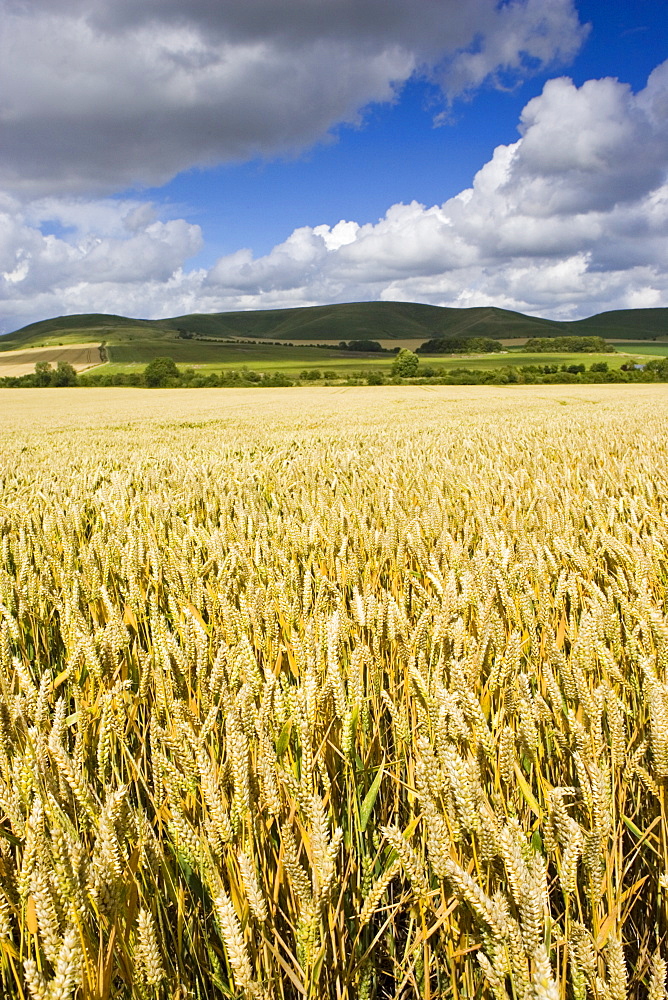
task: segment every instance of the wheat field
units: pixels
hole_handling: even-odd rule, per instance
[[[668,710],[668,389],[662,386],[579,386],[170,391],[50,389],[0,393],[0,980],[2,996],[24,1000],[223,1000],[382,1000],[646,1000],[666,998]]]

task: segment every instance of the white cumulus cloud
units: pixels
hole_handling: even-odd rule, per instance
[[[665,106],[668,84],[667,63],[655,70],[641,94],[614,79],[592,80],[578,88],[567,78],[553,79],[522,112],[519,141],[498,148],[477,174],[470,188],[439,206],[393,205],[376,225],[346,224],[346,242],[339,242],[326,227],[298,231],[300,244],[313,248],[309,262],[296,282],[294,261],[286,262],[286,243],[259,261],[244,260],[245,294],[251,293],[255,276],[256,304],[260,306],[270,272],[273,291],[281,282],[310,302],[323,287],[331,292],[326,298],[375,298],[426,301],[445,305],[498,304],[548,315],[575,315],[642,302],[668,302],[668,119],[655,111]],[[225,268],[230,289],[234,282],[234,265],[226,258],[208,275],[208,285],[225,289],[219,278]],[[322,238],[326,255],[307,236]]]
[[[200,229],[181,220],[162,218],[159,206],[127,199],[86,199],[50,195],[24,203],[7,195],[0,197],[0,297],[4,329],[38,318],[68,312],[105,311],[153,317],[196,311],[275,307],[370,299],[416,301],[455,306],[492,304],[546,316],[573,318],[612,308],[668,305],[668,62],[658,67],[638,94],[616,79],[591,80],[579,87],[566,77],[550,80],[522,112],[517,141],[498,147],[467,189],[439,205],[393,204],[374,225],[345,220],[334,226],[300,227],[265,255],[256,258],[248,247],[221,258],[209,269],[187,267],[201,245]]]

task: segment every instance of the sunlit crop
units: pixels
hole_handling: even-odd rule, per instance
[[[42,419],[35,428],[7,416],[0,439],[0,984],[5,996],[38,1000],[385,998],[529,1000],[658,1000],[665,997],[668,872],[666,793],[668,778],[668,398],[612,385],[564,399],[555,386],[490,396],[370,389],[348,395],[325,390],[276,393],[215,394],[217,413],[187,415],[188,393],[149,393],[153,416],[124,413],[113,390],[100,390],[109,416],[89,421]]]

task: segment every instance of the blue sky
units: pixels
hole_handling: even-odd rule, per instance
[[[666,242],[668,223],[668,4],[663,0],[588,2],[573,0],[473,0],[465,7],[452,0],[232,0],[224,6],[189,0],[37,0],[29,9],[1,0],[0,122],[0,331],[51,315],[92,311],[148,316],[368,299],[397,299],[458,306],[492,304],[567,319],[611,308],[668,305]]]
[[[423,78],[408,81],[395,104],[373,105],[365,111],[363,127],[340,127],[334,131],[335,139],[320,143],[291,159],[258,160],[206,170],[188,170],[163,187],[149,191],[150,196],[185,208],[188,218],[202,226],[207,242],[200,259],[210,265],[215,257],[249,244],[258,254],[267,253],[296,226],[334,225],[342,218],[372,224],[395,202],[418,200],[427,205],[440,203],[468,186],[477,170],[488,160],[497,145],[516,140],[519,115],[527,101],[540,93],[545,81],[555,74],[555,67],[516,84],[511,91],[502,92],[489,84],[469,99],[455,104],[447,124],[435,125],[434,120],[441,108],[438,89]],[[580,85],[590,78],[613,76],[642,90],[651,71],[668,56],[668,2],[664,0],[600,0],[576,5],[581,21],[591,26],[588,37],[574,60],[560,69]]]

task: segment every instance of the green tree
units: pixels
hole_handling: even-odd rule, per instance
[[[143,373],[144,384],[149,387],[164,387],[173,384],[173,381],[179,378],[181,373],[173,359],[170,357],[157,357],[146,366]]]
[[[341,342],[340,346],[352,352],[371,352],[375,353],[384,351],[381,345],[378,341],[360,338],[358,339],[352,340],[347,343]]]
[[[37,362],[35,366],[34,384],[37,386],[42,387],[51,385],[51,377],[53,373],[53,370],[49,362]]]
[[[661,358],[656,367],[657,375],[660,380],[668,380],[668,358]]]
[[[419,354],[452,354],[463,353],[467,354],[500,352],[504,349],[499,341],[482,337],[439,337],[431,339],[421,344],[417,349]]]
[[[70,363],[61,360],[57,362],[57,367],[50,377],[50,385],[59,387],[68,386],[77,386],[78,380],[76,371]]]
[[[417,373],[419,365],[419,358],[415,353],[407,349],[401,349],[393,362],[391,370],[393,375],[405,378],[414,377]]]
[[[541,337],[529,338],[524,347],[524,351],[531,353],[550,353],[564,351],[582,353],[615,353],[615,348],[606,342],[604,338],[596,336],[564,336],[555,338]]]

